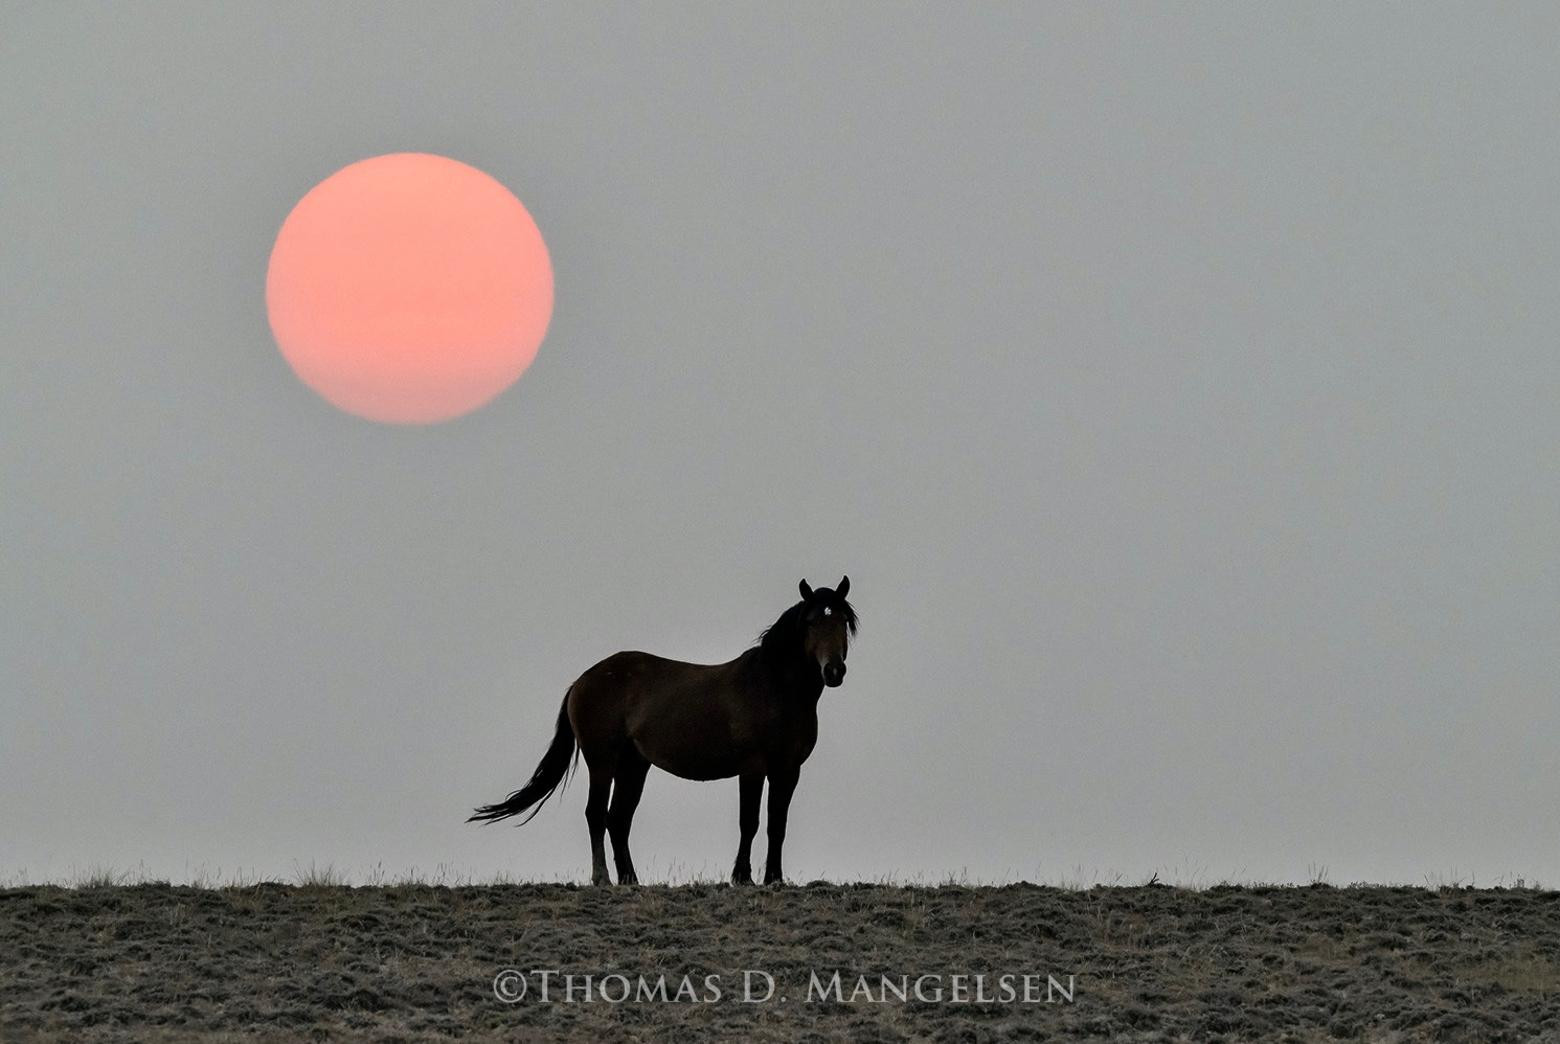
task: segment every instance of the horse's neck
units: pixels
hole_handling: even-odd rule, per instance
[[[784,658],[771,654],[766,656],[761,649],[753,649],[753,668],[761,674],[766,687],[785,711],[816,715],[816,709],[823,690],[823,685],[814,665],[801,656]]]
[[[800,713],[816,715],[816,709],[823,690],[823,685],[815,666],[805,660],[799,660],[782,677],[780,684],[784,704]]]
[[[787,693],[787,704],[795,707],[799,711],[804,712],[816,717],[816,710],[824,687],[820,679],[809,683],[798,683],[793,690]]]

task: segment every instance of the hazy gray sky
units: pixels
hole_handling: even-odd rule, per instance
[[[1174,877],[1423,881],[1427,875],[1560,879],[1554,810],[1560,803],[1560,355],[1560,89],[1555,5],[531,5],[9,4],[0,16],[0,310],[4,589],[0,692],[0,873],[45,877],[96,864],[285,875],[301,864],[587,877],[582,786],[520,829],[468,827],[465,813],[524,782],[545,748],[564,688],[593,661],[625,647],[707,662],[731,658],[793,600],[799,577],[830,584],[847,571],[864,621],[845,686],[824,695],[820,739],[793,804],[786,868],[793,878],[967,873],[985,878]],[[272,343],[263,308],[266,259],[282,218],[309,187],[352,160],[405,149],[445,154],[490,172],[524,200],[550,244],[558,288],[550,335],[526,377],[482,412],[436,428],[383,427],[337,412],[297,382]],[[640,873],[727,873],[736,845],[737,783],[691,784],[653,773],[634,830]]]

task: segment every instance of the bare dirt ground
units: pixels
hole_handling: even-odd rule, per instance
[[[666,1040],[1299,1040],[1560,1040],[1560,891],[1360,887],[1127,888],[807,886],[773,889],[698,885],[607,890],[559,885],[317,887],[274,884],[208,889],[151,884],[125,887],[19,887],[0,891],[0,1038],[54,1040]],[[527,995],[514,1004],[499,1001],[493,983],[504,968],[523,973]],[[743,1000],[745,969],[773,976],[774,994],[751,1004]],[[768,984],[755,973],[748,996],[763,998]],[[665,975],[667,1001],[655,992]]]

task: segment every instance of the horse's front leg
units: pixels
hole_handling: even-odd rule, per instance
[[[732,878],[733,884],[752,884],[751,863],[751,845],[758,828],[760,805],[764,781],[763,773],[744,773],[740,778],[740,796],[739,819],[740,836],[739,847],[733,870]]]
[[[769,791],[767,824],[768,846],[766,861],[765,884],[783,884],[782,851],[786,828],[789,805],[798,779],[799,767],[778,770],[772,770],[769,776]]]

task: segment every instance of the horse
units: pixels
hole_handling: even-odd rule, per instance
[[[846,598],[851,583],[846,575],[835,588],[812,589],[804,578],[799,585],[801,600],[784,611],[753,646],[728,662],[712,665],[681,662],[638,651],[621,651],[593,665],[566,690],[552,742],[528,782],[501,802],[476,808],[467,822],[493,823],[531,810],[520,823],[528,822],[565,782],[581,756],[590,775],[585,814],[591,841],[594,885],[610,885],[603,834],[610,834],[619,884],[638,884],[628,842],[633,818],[651,765],[684,779],[708,781],[738,777],[740,790],[739,845],[731,877],[734,884],[752,884],[751,853],[765,781],[769,785],[765,884],[783,884],[782,853],[789,807],[801,768],[815,746],[818,728],[817,706],[824,687],[838,687],[845,677],[847,647],[858,626],[858,616]]]

